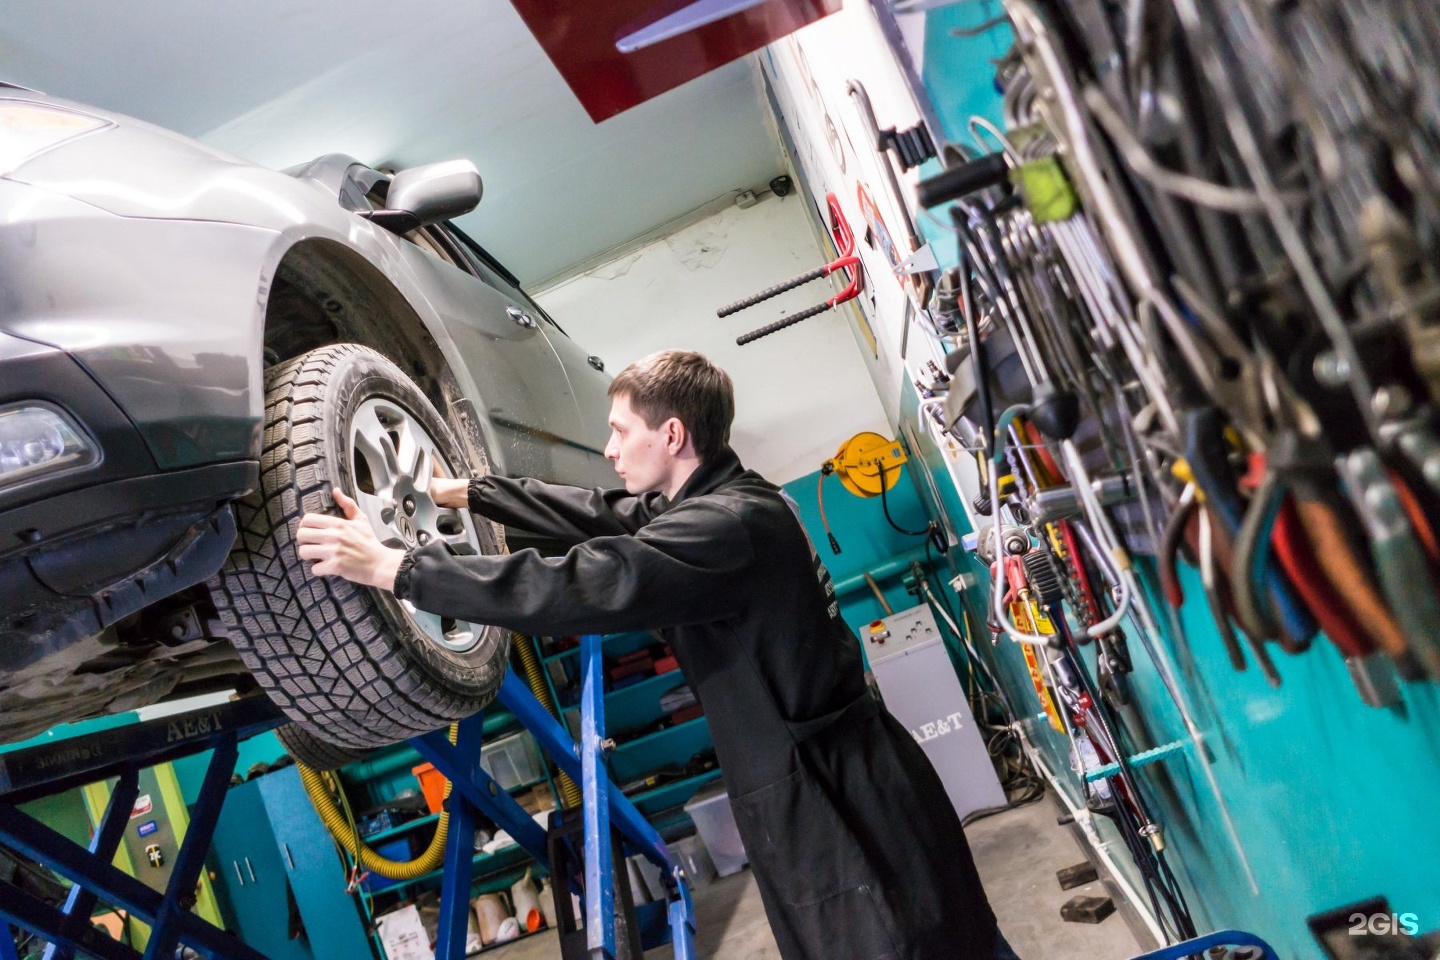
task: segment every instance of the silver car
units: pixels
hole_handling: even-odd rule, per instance
[[[616,476],[604,458],[608,374],[529,299],[506,269],[450,222],[480,202],[482,180],[469,161],[450,161],[386,174],[337,154],[282,172],[266,170],[150,124],[0,84],[0,743],[22,738],[62,722],[201,691],[257,685],[310,734],[338,747],[361,749],[441,726],[488,703],[503,676],[509,639],[498,628],[441,619],[337,579],[311,579],[295,555],[293,532],[303,511],[333,510],[331,484],[353,491],[382,538],[398,546],[445,538],[458,553],[503,550],[504,532],[462,511],[439,509],[428,494],[430,478],[490,470],[587,485],[612,485]]]

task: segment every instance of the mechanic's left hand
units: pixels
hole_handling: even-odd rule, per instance
[[[303,516],[297,531],[298,555],[303,560],[314,561],[310,572],[320,576],[339,576],[356,583],[388,590],[392,589],[404,551],[384,546],[376,536],[369,522],[361,513],[356,502],[338,489],[332,489],[333,499],[345,514],[344,518],[324,514],[308,513]]]

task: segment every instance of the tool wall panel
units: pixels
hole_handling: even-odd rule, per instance
[[[1319,956],[1305,918],[1380,894],[1396,914],[1414,917],[1421,931],[1440,926],[1440,835],[1427,828],[1429,800],[1440,785],[1440,698],[1435,682],[1402,683],[1396,705],[1376,708],[1363,702],[1338,649],[1322,634],[1304,652],[1286,653],[1274,642],[1267,646],[1280,686],[1268,684],[1250,648],[1244,651],[1247,670],[1235,671],[1196,573],[1182,560],[1178,577],[1185,599],[1172,628],[1157,571],[1134,525],[1117,515],[1136,565],[1138,594],[1161,621],[1145,631],[1125,622],[1135,669],[1129,676],[1131,704],[1121,712],[1130,752],[1180,744],[1133,774],[1165,829],[1166,853],[1201,929],[1240,927],[1257,931],[1288,956]],[[858,175],[832,155],[864,153],[843,103],[843,78],[824,74],[823,45],[811,41],[839,18],[770,51],[783,121],[799,142],[802,177],[813,195],[851,190]],[[930,358],[940,365],[947,356],[918,322],[906,326],[903,304],[876,302],[873,319],[885,356],[876,363],[875,382],[887,404],[890,389],[900,394],[898,423],[912,425],[912,462],[926,461],[952,522],[973,530],[981,487],[973,455],[956,440],[936,442],[920,414],[921,398],[911,386]],[[949,32],[985,20],[983,5],[953,5],[927,12],[916,6],[926,23],[909,34],[924,52],[925,93],[944,118],[937,133],[984,154],[998,149],[998,140],[980,130],[975,138],[949,111],[958,107],[1001,123],[1005,115],[970,41]],[[1046,720],[1020,648],[1013,640],[1005,639],[987,650],[1030,742],[1071,803],[1078,805],[1082,782],[1071,770],[1071,743]],[[973,624],[991,618],[988,565],[957,551],[950,562],[977,584],[963,596]],[[1090,827],[1144,907],[1147,899],[1140,877],[1107,821],[1094,817]],[[957,239],[946,209],[919,217],[941,263],[955,262]],[[1169,393],[1189,361],[1168,356],[1169,365],[1148,371],[1151,392]],[[1385,597],[1400,620],[1419,610],[1429,591],[1420,569],[1412,605],[1396,590]],[[839,145],[827,155],[816,118],[806,104],[818,98],[839,131]],[[882,86],[859,58],[845,58],[845,71],[875,88]],[[1175,698],[1195,717],[1202,745],[1192,747]],[[1176,690],[1167,692],[1156,664],[1174,663]],[[1095,673],[1094,644],[1079,648],[1078,660]],[[1177,1],[1154,8],[1182,10],[1194,6]],[[883,124],[910,122],[898,115],[881,117]],[[1379,539],[1367,528],[1361,547]],[[1017,0],[1005,9],[1034,6]],[[1271,407],[1287,414],[1286,400]]]

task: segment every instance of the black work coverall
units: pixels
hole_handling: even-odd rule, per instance
[[[866,692],[859,643],[840,617],[831,580],[779,488],[744,468],[729,448],[700,466],[674,499],[489,477],[471,483],[470,508],[483,516],[575,545],[565,555],[549,559],[530,549],[507,556],[453,556],[440,541],[414,551],[402,565],[395,592],[425,610],[539,636],[657,629],[671,645],[706,714],[739,829],[781,954],[787,960],[991,960],[997,929],[957,816],[940,781],[913,736]]]

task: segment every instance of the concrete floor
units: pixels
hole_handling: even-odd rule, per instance
[[[1056,870],[1085,860],[1082,851],[1067,829],[1055,824],[1056,808],[1048,799],[974,823],[966,832],[999,925],[1022,960],[1124,960],[1143,952],[1118,912],[1097,925],[1062,922],[1059,907],[1074,895],[1108,896],[1100,881],[1063,892],[1055,878]],[[700,960],[780,960],[751,874],[748,869],[696,891],[697,945]],[[559,960],[557,936],[550,932],[483,952],[484,960]],[[645,960],[672,960],[672,949],[668,946],[647,952]]]

